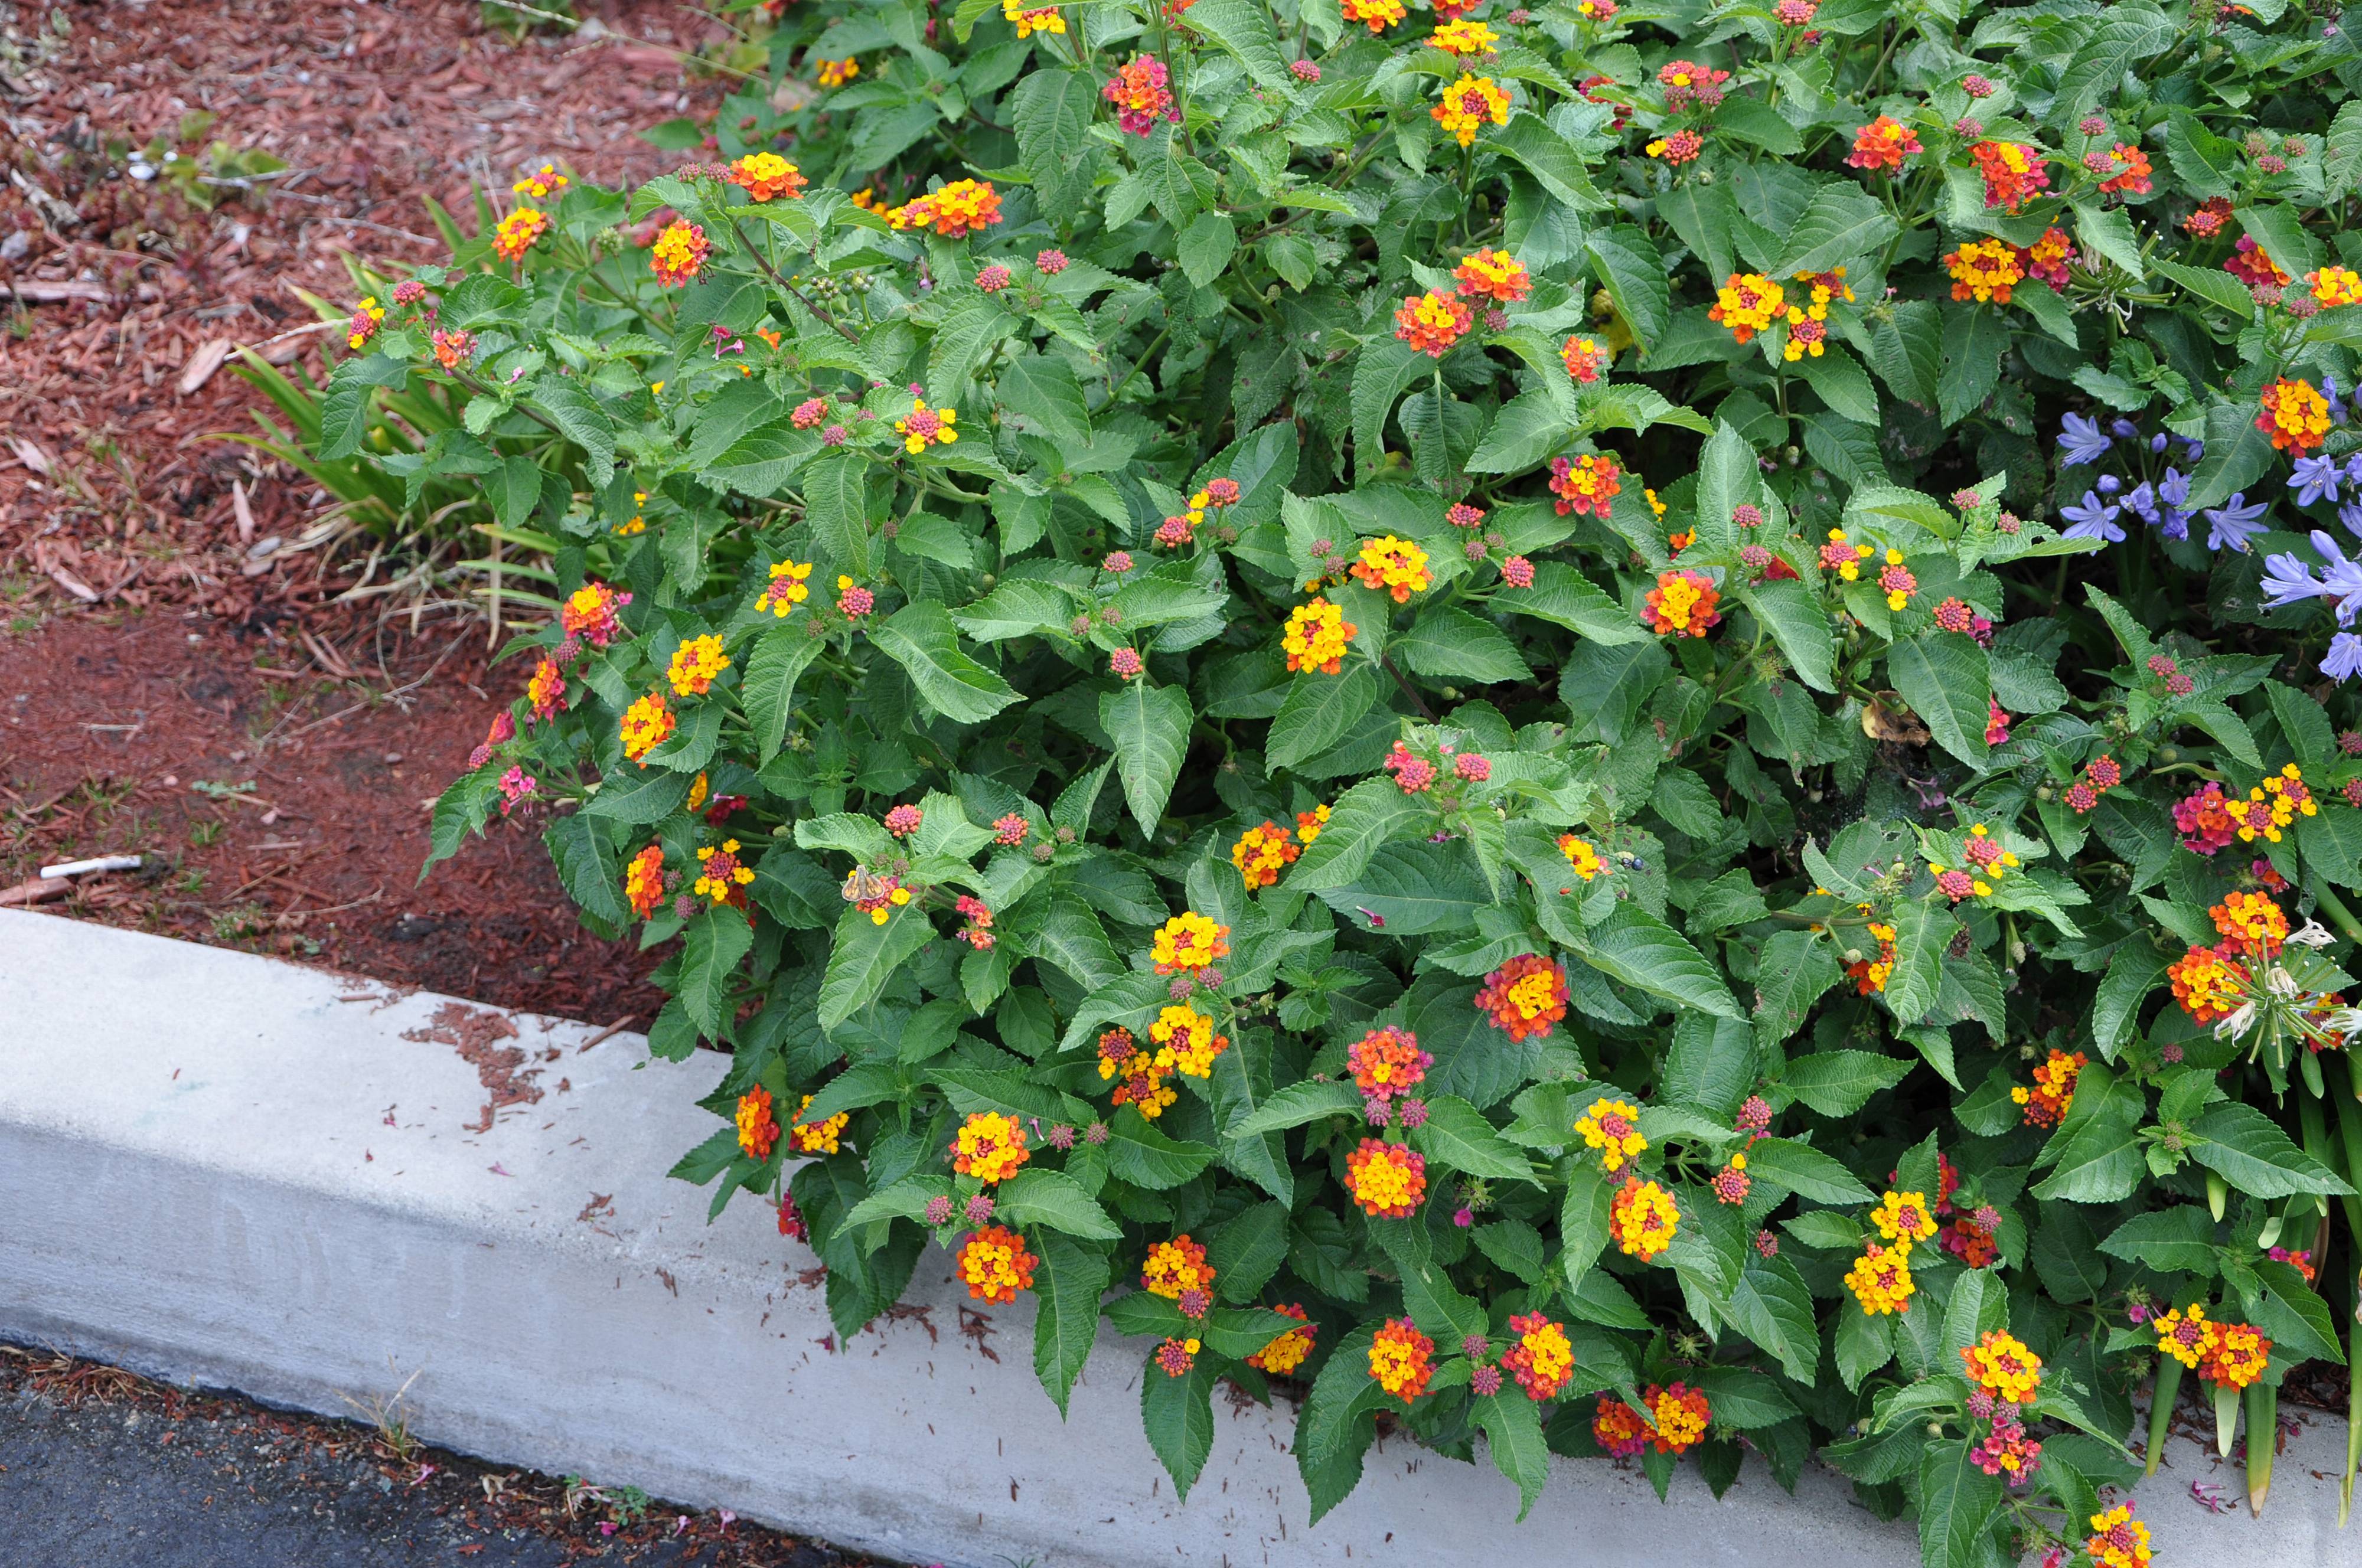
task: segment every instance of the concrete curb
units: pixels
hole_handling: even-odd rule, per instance
[[[941,1253],[922,1261],[910,1312],[833,1354],[811,1257],[744,1201],[707,1227],[707,1194],[661,1175],[713,1124],[690,1102],[719,1078],[719,1059],[649,1063],[641,1038],[559,1021],[488,1013],[261,958],[24,912],[0,916],[0,1334],[335,1416],[411,1384],[412,1429],[426,1440],[502,1462],[590,1476],[911,1561],[1071,1568],[1375,1562],[1489,1565],[1515,1553],[1590,1564],[1738,1563],[1875,1568],[1916,1562],[1912,1528],[1872,1521],[1838,1476],[1815,1470],[1791,1499],[1754,1463],[1719,1505],[1686,1473],[1662,1507],[1637,1472],[1564,1460],[1526,1525],[1514,1525],[1516,1492],[1496,1474],[1392,1442],[1373,1454],[1362,1490],[1310,1529],[1284,1409],[1224,1412],[1209,1467],[1187,1507],[1176,1506],[1137,1427],[1141,1349],[1104,1336],[1061,1423],[1032,1376],[1027,1307],[967,1319]],[[2211,1515],[2187,1495],[2192,1475],[2239,1482],[2184,1441],[2141,1499],[2162,1563],[2350,1564],[2361,1540],[2334,1528],[2345,1428],[2323,1420],[2290,1442],[2265,1518]]]

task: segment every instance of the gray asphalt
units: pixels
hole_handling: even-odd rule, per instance
[[[130,1406],[96,1402],[73,1409],[27,1388],[0,1391],[0,1568],[557,1568],[581,1557],[546,1536],[470,1529],[462,1517],[469,1500],[457,1489],[396,1487],[359,1454],[334,1455],[255,1409],[215,1419],[167,1417]],[[680,1547],[658,1546],[638,1554],[636,1562],[663,1565],[715,1562],[712,1553],[692,1557]]]

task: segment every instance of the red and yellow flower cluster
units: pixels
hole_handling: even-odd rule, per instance
[[[1159,1059],[1169,1055],[1173,1069],[1185,1076],[1204,1079],[1210,1076],[1212,1063],[1231,1045],[1228,1037],[1214,1031],[1212,1019],[1183,1002],[1165,1006],[1150,1028],[1150,1036],[1160,1047]]]
[[[1433,1373],[1434,1342],[1418,1330],[1411,1320],[1389,1319],[1378,1331],[1367,1353],[1371,1376],[1385,1393],[1409,1404],[1426,1392]]]
[[[1140,1046],[1130,1030],[1119,1026],[1101,1034],[1098,1043],[1098,1071],[1102,1080],[1121,1079],[1109,1097],[1113,1106],[1132,1105],[1144,1119],[1153,1121],[1177,1099],[1177,1091],[1163,1082],[1175,1066],[1169,1051],[1150,1052]]]
[[[1247,1364],[1270,1375],[1286,1375],[1294,1372],[1311,1353],[1318,1328],[1309,1323],[1305,1309],[1297,1304],[1283,1304],[1273,1309],[1283,1315],[1296,1320],[1305,1326],[1280,1334],[1246,1358]]]
[[[1159,976],[1202,969],[1229,955],[1230,928],[1191,910],[1168,919],[1153,936],[1153,955],[1155,971]]]
[[[1040,1258],[1028,1250],[1021,1233],[1000,1225],[987,1225],[968,1236],[956,1255],[958,1275],[974,1299],[1000,1304],[1014,1303],[1018,1290],[1032,1289]]]
[[[2036,1127],[2056,1127],[2071,1106],[2079,1074],[2089,1059],[2084,1052],[2067,1054],[2052,1048],[2044,1062],[2034,1068],[2032,1087],[2019,1086],[2011,1090],[2013,1101],[2024,1108],[2024,1123]]]
[[[1661,635],[1705,637],[1719,621],[1718,591],[1711,577],[1703,571],[1671,570],[1661,573],[1643,602],[1642,621]]]
[[[1553,1026],[1566,1016],[1569,995],[1562,967],[1550,957],[1530,954],[1515,956],[1491,973],[1473,999],[1476,1009],[1490,1015],[1493,1024],[1517,1041],[1550,1034]]]
[[[1999,209],[2013,215],[2018,212],[2025,201],[2049,189],[2047,167],[2035,149],[2011,142],[1984,139],[1974,144],[1969,151],[1984,182],[1985,209]]]
[[[884,215],[896,230],[927,226],[943,237],[959,238],[1003,221],[999,195],[989,182],[962,178]]]
[[[1350,574],[1371,591],[1388,594],[1396,604],[1405,603],[1413,592],[1425,591],[1431,584],[1428,555],[1419,546],[1389,534],[1362,543],[1358,558],[1350,569]]]
[[[2033,1403],[2041,1382],[2043,1363],[2027,1346],[2003,1329],[1984,1331],[1976,1345],[1959,1351],[1970,1380],[1998,1400],[2019,1405]]]
[[[1210,1292],[1217,1272],[1207,1261],[1207,1249],[1184,1232],[1169,1241],[1157,1242],[1150,1250],[1142,1270],[1142,1287],[1149,1292],[1176,1301],[1191,1291]]]
[[[738,1144],[743,1153],[757,1160],[767,1158],[777,1141],[779,1130],[772,1110],[773,1099],[767,1089],[757,1085],[743,1094],[735,1104],[734,1120]]]
[[[1850,166],[1864,171],[1900,171],[1904,160],[1924,151],[1915,129],[1882,114],[1857,130],[1852,149],[1845,160]]]
[[[814,1097],[806,1094],[800,1100],[797,1120],[789,1129],[790,1139],[797,1152],[811,1154],[833,1154],[840,1151],[842,1136],[850,1121],[850,1112],[837,1112],[814,1124],[803,1120]]]
[[[2197,1373],[2204,1381],[2235,1390],[2244,1390],[2265,1373],[2273,1342],[2249,1325],[2210,1320],[2202,1303],[2169,1311],[2153,1320],[2160,1352]]]
[[[1594,1437],[1610,1455],[1620,1458],[1636,1456],[1652,1446],[1658,1453],[1681,1454],[1704,1439],[1711,1421],[1710,1405],[1705,1393],[1678,1381],[1667,1387],[1652,1384],[1642,1390],[1642,1400],[1649,1413],[1645,1416],[1614,1395],[1600,1395],[1593,1425]]]
[[[2215,947],[2191,946],[2183,957],[2169,964],[2166,972],[2176,1001],[2201,1026],[2210,1026],[2236,1011],[2247,1000],[2248,972],[2235,959],[2233,947],[2225,943]]]
[[[1014,1115],[980,1111],[970,1114],[956,1133],[949,1151],[955,1172],[988,1185],[997,1184],[1013,1174],[1030,1160],[1030,1153],[1022,1122]]]
[[[1527,269],[1506,252],[1488,248],[1473,251],[1453,270],[1459,294],[1466,298],[1483,298],[1498,306],[1522,302],[1529,295],[1533,282]]]
[[[1620,471],[1615,457],[1606,455],[1587,455],[1572,458],[1553,458],[1549,490],[1557,498],[1553,505],[1558,515],[1586,514],[1605,518],[1620,489]]]
[[[1460,298],[1429,291],[1418,295],[1406,296],[1395,314],[1396,338],[1411,346],[1416,350],[1440,359],[1474,324],[1472,308]]]
[[[1540,1402],[1555,1397],[1573,1380],[1574,1361],[1572,1346],[1564,1329],[1537,1311],[1511,1316],[1507,1327],[1517,1337],[1516,1343],[1499,1358],[1502,1365],[1533,1402]]]
[[[675,221],[663,230],[650,248],[650,270],[660,286],[668,288],[683,285],[700,276],[712,249],[702,227],[684,221]]]

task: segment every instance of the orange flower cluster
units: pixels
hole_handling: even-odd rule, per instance
[[[1704,1439],[1710,1423],[1710,1406],[1705,1393],[1677,1381],[1668,1387],[1651,1385],[1642,1390],[1643,1399],[1654,1419],[1657,1452],[1679,1455]]]
[[[661,845],[651,843],[641,850],[626,867],[623,881],[626,900],[636,915],[643,920],[653,918],[664,900],[665,892],[663,870],[664,852]]]
[[[1952,281],[1952,297],[1956,300],[2009,304],[2013,288],[2026,276],[2020,249],[2003,240],[1989,238],[1968,241],[1941,259]]]
[[[1292,840],[1289,831],[1267,820],[1259,826],[1248,829],[1232,847],[1231,859],[1242,877],[1244,886],[1251,890],[1275,885],[1284,867],[1300,856],[1301,847]]]
[[[1557,845],[1573,875],[1587,883],[1608,872],[1609,868],[1590,841],[1573,834],[1564,834],[1557,842]]]
[[[531,207],[521,207],[498,222],[493,240],[493,249],[502,259],[513,262],[522,259],[537,242],[550,226],[546,214]]]
[[[1580,385],[1597,381],[1612,359],[1612,352],[1589,336],[1575,335],[1568,337],[1561,350],[1561,357],[1570,377]]]
[[[2152,189],[2153,168],[2147,153],[2136,146],[2119,143],[2108,153],[2098,155],[2114,171],[2102,181],[2098,188],[2103,193],[2147,193]]]
[[[1717,303],[1708,310],[1709,318],[1729,328],[1738,343],[1746,344],[1758,333],[1768,330],[1773,321],[1784,316],[1785,293],[1781,285],[1760,273],[1732,273],[1717,292]]]
[[[1653,1432],[1647,1420],[1632,1407],[1610,1393],[1598,1396],[1592,1432],[1599,1446],[1614,1458],[1636,1457],[1650,1446]]]
[[[1409,1320],[1389,1319],[1377,1332],[1369,1350],[1370,1375],[1385,1392],[1409,1404],[1427,1391],[1433,1371],[1434,1342],[1418,1330]]]
[[[2034,1068],[2032,1087],[2019,1086],[2011,1090],[2013,1101],[2024,1108],[2024,1121],[2027,1126],[2056,1127],[2072,1104],[2077,1079],[2088,1058],[2085,1053],[2066,1054],[2052,1048],[2045,1062]]]
[[[1342,0],[1341,12],[1344,22],[1364,24],[1373,35],[1383,32],[1385,28],[1404,21],[1407,12],[1403,0]]]
[[[1606,518],[1616,495],[1620,492],[1620,470],[1614,456],[1588,455],[1570,458],[1563,457],[1552,458],[1549,489],[1557,499],[1553,505],[1558,515],[1586,514]]]
[[[2337,266],[2330,266],[2307,274],[2306,280],[2315,303],[2325,308],[2362,303],[2362,275],[2350,269]]]
[[[1429,292],[1406,297],[1395,314],[1396,337],[1432,358],[1440,359],[1473,326],[1472,309],[1458,297]]]
[[[1177,124],[1182,118],[1174,94],[1168,88],[1168,70],[1163,62],[1145,55],[1137,55],[1110,76],[1101,93],[1106,101],[1117,106],[1119,125],[1125,131],[1146,138],[1160,119]]]
[[[2025,202],[2048,189],[2049,181],[2046,164],[2034,149],[2012,142],[1986,140],[1977,142],[1969,149],[1984,182],[1986,210],[2000,209],[2013,215],[2018,212]]]
[[[1704,637],[1719,622],[1718,591],[1710,576],[1701,571],[1670,570],[1659,575],[1657,586],[1645,596],[1642,620],[1659,634]]]
[[[2266,433],[2276,449],[2301,455],[2321,447],[2331,425],[2326,401],[2308,380],[2284,378],[2265,388],[2259,398],[2261,412],[2255,422],[2257,428]]]
[[[1855,981],[1858,994],[1865,997],[1883,992],[1891,976],[1896,955],[1895,946],[1896,932],[1893,926],[1873,921],[1868,923],[1868,933],[1878,944],[1878,955],[1847,962],[1844,966],[1845,975]]]
[[[1517,1041],[1551,1032],[1554,1024],[1567,1016],[1568,992],[1562,968],[1554,959],[1530,954],[1515,956],[1491,973],[1473,999],[1476,1009],[1490,1015],[1493,1024]]]
[[[2236,890],[2208,911],[2216,929],[2236,951],[2251,958],[2269,959],[2279,953],[2290,930],[2285,914],[2266,893]]]
[[[999,195],[989,182],[963,178],[885,214],[889,223],[897,230],[917,227],[930,227],[942,237],[959,238],[1003,221]]]
[[[2149,1568],[2152,1559],[2147,1526],[2131,1518],[2133,1505],[2126,1503],[2089,1517],[2092,1533],[2083,1544],[2094,1568]]]
[[[764,151],[743,156],[730,165],[724,180],[744,189],[753,202],[764,203],[782,195],[798,200],[808,182],[796,166],[775,152]]]
[[[1424,1198],[1427,1187],[1423,1156],[1405,1146],[1365,1137],[1347,1157],[1344,1185],[1360,1208],[1374,1218],[1407,1219],[1414,1215]]]
[[[1483,297],[1500,306],[1525,301],[1531,292],[1532,281],[1528,270],[1507,252],[1488,248],[1479,249],[1465,258],[1453,271],[1458,293],[1464,297]],[[1461,26],[1482,26],[1473,24],[1454,24]]]
[[[710,690],[718,676],[731,666],[721,637],[711,634],[688,639],[673,654],[667,674],[674,693],[682,696],[702,696]]]
[[[1371,1031],[1347,1048],[1347,1067],[1364,1099],[1384,1105],[1421,1083],[1434,1057],[1419,1048],[1415,1033],[1391,1025]]]
[[[1669,1247],[1679,1228],[1679,1210],[1672,1196],[1658,1184],[1629,1176],[1611,1199],[1610,1231],[1621,1253],[1650,1263]]]
[[[767,1089],[757,1085],[741,1096],[736,1104],[734,1115],[737,1141],[742,1152],[758,1160],[767,1158],[778,1137],[779,1129],[772,1112],[772,1098]]]
[[[1852,150],[1845,160],[1849,165],[1863,171],[1899,171],[1906,159],[1924,151],[1914,129],[1882,114],[1857,130]]]
[[[1018,1290],[1032,1289],[1040,1258],[1028,1250],[1021,1233],[999,1225],[987,1225],[970,1235],[962,1245],[956,1256],[957,1274],[974,1299],[1000,1304],[1014,1303]]]
[[[2234,957],[2228,944],[2214,948],[2191,946],[2183,957],[2168,966],[2167,973],[2175,999],[2198,1024],[2211,1025],[2234,1013],[2246,1000],[2247,972]]]

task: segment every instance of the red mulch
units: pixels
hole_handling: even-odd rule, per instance
[[[0,889],[33,878],[43,864],[120,852],[158,857],[143,872],[85,878],[50,911],[303,959],[392,983],[603,1023],[631,1013],[645,1026],[661,999],[643,983],[653,960],[631,943],[605,944],[579,927],[531,823],[500,823],[419,884],[428,845],[428,805],[482,735],[494,708],[484,682],[505,696],[515,671],[484,672],[481,627],[455,634],[465,641],[392,649],[392,676],[335,680],[278,637],[191,631],[199,622],[151,612],[92,613],[53,620],[33,637],[0,644]],[[371,701],[447,654],[424,685],[392,701]]]
[[[473,225],[471,188],[497,191],[546,159],[604,183],[640,180],[679,160],[636,136],[658,119],[712,108],[723,89],[676,53],[725,36],[718,23],[680,0],[584,0],[606,36],[508,39],[484,26],[476,0],[76,0],[58,6],[0,2],[0,889],[72,855],[122,851],[163,856],[164,874],[96,878],[46,910],[304,957],[393,982],[603,1021],[653,1011],[641,955],[581,932],[531,831],[506,827],[418,887],[429,801],[459,767],[514,673],[485,674],[483,623],[466,632],[449,611],[381,626],[382,599],[328,605],[361,572],[359,553],[289,552],[248,562],[252,540],[299,537],[329,501],[293,470],[208,434],[248,428],[260,396],[226,368],[184,395],[179,382],[204,344],[226,338],[319,376],[323,337],[297,288],[348,305],[348,253],[388,264],[441,259],[425,196]],[[160,177],[132,178],[133,155],[160,138],[186,160],[215,143],[273,153],[290,168],[260,199],[225,190],[210,212]],[[198,783],[253,786],[229,800],[195,792]]]

